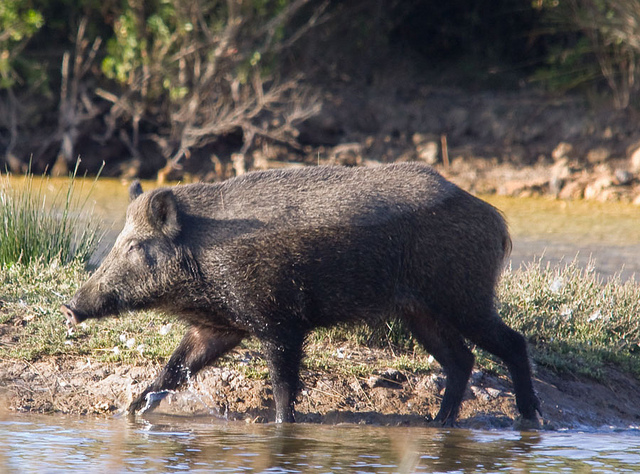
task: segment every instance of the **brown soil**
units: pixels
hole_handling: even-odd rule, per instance
[[[160,369],[158,365],[141,366],[98,362],[87,358],[69,357],[54,357],[35,362],[0,360],[0,411],[111,415],[122,412],[135,394],[139,393]],[[426,375],[388,369],[364,379],[302,368],[304,388],[296,406],[298,421],[312,423],[359,423],[385,425],[426,425],[438,409],[444,385],[444,375],[438,370]],[[543,427],[547,429],[568,429],[609,427],[624,428],[640,425],[640,381],[611,369],[605,384],[577,377],[561,377],[538,367],[534,383],[541,401]],[[201,372],[187,389],[168,395],[155,412],[185,415],[213,415],[228,419],[255,422],[273,421],[274,416],[273,403],[269,381],[244,377],[240,371],[227,367],[211,367]],[[510,380],[505,376],[474,371],[459,418],[458,426],[469,428],[501,428],[518,427],[516,407]],[[372,360],[393,362],[393,355],[389,351],[359,348],[350,352],[354,364]],[[335,347],[322,348],[335,354]],[[239,353],[233,356],[238,360],[243,355]]]

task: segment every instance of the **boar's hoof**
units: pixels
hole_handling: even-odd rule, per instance
[[[514,421],[513,428],[514,430],[523,431],[533,431],[540,430],[542,427],[540,422],[537,418],[533,419],[529,419],[522,417],[517,417]]]
[[[66,305],[63,304],[60,308],[60,310],[64,315],[66,318],[68,323],[75,325],[75,324],[79,324],[82,320],[83,318],[78,317],[78,315],[70,308]]]
[[[161,390],[163,391],[151,392],[144,392],[131,403],[127,409],[127,413],[129,416],[133,416],[137,413],[141,414],[147,412],[154,410],[160,403],[170,392],[169,390]]]

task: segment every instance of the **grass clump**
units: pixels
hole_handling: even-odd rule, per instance
[[[499,298],[502,302],[500,313],[505,322],[513,328],[524,333],[530,341],[530,352],[535,362],[548,367],[559,373],[573,373],[585,375],[598,379],[602,378],[608,366],[613,365],[640,377],[640,287],[633,278],[623,283],[618,276],[604,281],[595,273],[592,265],[582,269],[575,261],[565,265],[543,266],[542,261],[536,261],[522,270],[505,272],[499,290]]]
[[[8,175],[0,176],[0,267],[6,267],[19,263],[28,265],[37,260],[47,264],[57,261],[65,265],[75,260],[87,262],[97,247],[101,236],[100,226],[88,208],[88,196],[82,201],[76,193],[78,163],[65,188],[55,190],[48,178],[43,178],[35,185],[33,176],[30,172],[23,178],[14,178],[10,180]]]
[[[623,282],[618,276],[604,281],[594,272],[593,265],[581,269],[577,261],[551,266],[538,260],[518,270],[506,269],[497,290],[500,316],[510,327],[523,333],[529,342],[529,352],[534,362],[561,374],[579,374],[602,381],[609,366],[640,377],[640,286],[634,279]],[[314,341],[356,344],[392,348],[400,354],[412,352],[420,354],[422,349],[399,321],[372,328],[362,325],[352,329],[345,326],[317,330],[312,337]],[[491,372],[507,373],[501,361],[485,351],[474,348],[478,366]]]

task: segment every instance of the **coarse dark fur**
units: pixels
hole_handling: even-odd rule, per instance
[[[450,424],[455,420],[474,361],[465,338],[499,357],[507,364],[513,380],[518,408],[524,420],[537,420],[538,402],[532,386],[525,339],[502,322],[494,307],[494,289],[511,244],[504,220],[497,210],[447,181],[431,168],[415,164],[397,164],[367,168],[316,167],[251,173],[219,184],[196,184],[164,188],[144,193],[138,183],[133,185],[125,225],[108,257],[62,310],[71,323],[130,310],[153,308],[172,313],[189,323],[189,330],[161,373],[131,404],[130,413],[158,403],[146,395],[175,389],[188,378],[251,335],[259,339],[269,366],[278,422],[294,422],[294,402],[299,389],[299,370],[305,336],[314,328],[344,322],[364,321],[372,323],[394,317],[402,318],[414,336],[443,367],[447,376],[446,390],[436,421]]]

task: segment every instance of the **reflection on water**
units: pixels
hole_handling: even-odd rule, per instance
[[[633,431],[611,433],[483,431],[419,428],[393,428],[347,425],[251,425],[198,418],[165,417],[135,422],[120,418],[102,419],[13,415],[0,423],[0,472],[180,472],[494,472],[502,470],[556,472],[561,470],[599,472],[635,470],[640,463],[640,433]]]

